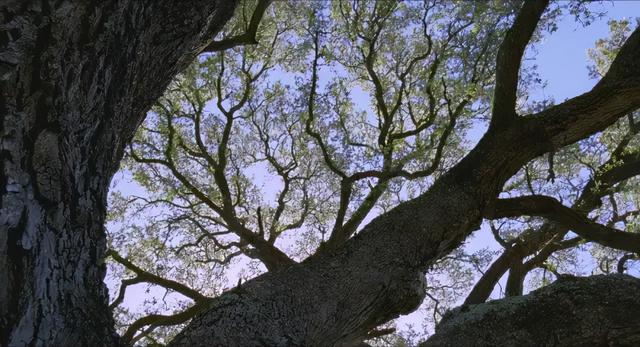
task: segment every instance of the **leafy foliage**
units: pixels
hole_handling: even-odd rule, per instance
[[[115,186],[133,188],[114,191],[110,198],[110,247],[130,264],[111,257],[110,277],[146,284],[142,309],[115,302],[117,320],[131,343],[166,343],[186,320],[179,316],[238,283],[264,272],[340,246],[371,218],[422,192],[467,152],[473,141],[472,130],[487,126],[497,48],[520,3],[513,2],[311,2],[277,1],[267,9],[256,37],[258,43],[204,54],[176,79],[148,115],[129,148],[120,174],[126,182]],[[504,196],[539,194],[552,196],[590,216],[595,221],[637,231],[637,178],[606,182],[607,173],[629,164],[638,150],[636,115],[631,115],[603,133],[531,162],[504,187]],[[594,272],[612,272],[623,253],[579,238],[567,230],[557,231],[545,219],[525,217],[490,222],[496,239],[508,251],[518,243],[527,250],[509,269],[524,264],[533,288],[546,284],[554,274],[585,272],[584,261],[595,263]],[[448,309],[461,302],[499,251],[460,249],[435,265],[426,275],[429,291],[422,308],[427,318],[420,332],[410,331],[375,338],[372,343],[398,346],[410,343],[430,331]],[[589,70],[594,78],[602,75],[630,30],[629,21],[611,22],[612,38],[598,40],[589,55],[595,64]],[[231,37],[246,30],[255,3],[245,2],[222,36]],[[565,11],[562,4],[549,10],[534,40],[555,29],[555,18]],[[534,67],[520,71],[520,92],[541,84]],[[541,106],[528,101],[526,92],[521,92],[518,108],[522,114]],[[156,278],[179,282],[187,288],[177,289]],[[201,293],[202,299],[188,297],[189,289]],[[146,322],[144,317],[160,314],[166,315]],[[581,8],[568,6],[571,13],[578,14]]]

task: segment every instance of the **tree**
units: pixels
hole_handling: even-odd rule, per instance
[[[638,132],[636,112],[630,114],[616,126],[608,129],[595,142],[585,143],[588,147],[573,146],[528,165],[518,178],[519,183],[512,184],[515,195],[539,194],[553,194],[569,201],[573,200],[572,208],[583,215],[598,213],[594,216],[609,227],[623,222],[631,230],[635,229],[632,218],[637,214],[635,201],[629,201],[628,194],[636,188],[632,178],[638,174],[638,155],[634,137]],[[620,268],[629,259],[633,259],[633,252],[628,256],[619,253],[625,249],[592,235],[586,236],[553,218],[548,218],[547,222],[530,224],[517,238],[506,241],[501,237],[513,233],[510,229],[495,238],[506,248],[477,283],[465,301],[468,305],[485,302],[500,278],[509,270],[509,277],[506,290],[506,295],[521,295],[524,278],[527,273],[538,267],[557,273],[558,262],[549,263],[550,255],[593,241],[618,250],[612,254],[610,250],[599,256],[600,268],[606,274],[614,269],[606,263],[620,259]],[[602,77],[630,32],[629,21],[609,22],[612,34],[610,39],[597,40],[596,49],[588,52],[595,64],[589,67],[593,77]],[[576,165],[590,169],[589,177],[576,184],[575,179]],[[556,183],[555,191],[545,190],[546,182],[556,179],[566,181]],[[558,174],[553,163],[560,159],[566,172]],[[618,211],[618,204],[630,206],[623,212]],[[570,228],[579,235],[566,238]],[[547,200],[549,204],[560,208],[557,201]],[[597,245],[591,251],[602,252]],[[603,206],[604,197],[609,204]],[[596,142],[603,146],[597,149]],[[520,215],[527,215],[526,210]],[[533,256],[525,262],[525,258]]]
[[[132,283],[149,282],[182,294],[194,303],[174,315],[151,314],[134,322],[124,333],[125,344],[152,335],[156,327],[191,322],[170,343],[174,345],[351,345],[388,331],[374,329],[398,315],[415,309],[425,296],[424,272],[455,250],[483,219],[529,215],[546,217],[586,239],[629,251],[637,251],[635,235],[588,220],[585,214],[539,194],[497,200],[503,190],[519,191],[518,180],[536,189],[527,165],[534,166],[542,155],[550,152],[548,173],[569,174],[572,168],[552,165],[564,148],[613,126],[627,129],[617,121],[640,106],[639,31],[630,35],[601,81],[589,92],[554,106],[543,105],[533,110],[522,109],[523,88],[537,82],[521,64],[522,57],[540,22],[551,26],[560,8],[540,0],[521,5],[448,4],[336,3],[331,10],[316,2],[301,10],[268,14],[263,30],[255,31],[260,18],[243,7],[221,42],[208,43],[219,27],[200,30],[206,23],[183,25],[184,16],[202,20],[207,11],[189,4],[172,7],[184,38],[168,57],[153,55],[162,65],[129,57],[133,63],[127,71],[158,69],[147,82],[156,93],[139,91],[148,103],[134,104],[136,94],[127,95],[130,107],[136,106],[138,121],[178,67],[165,71],[167,65],[181,67],[199,46],[216,50],[259,41],[259,46],[204,56],[170,86],[130,146],[127,166],[153,196],[137,198],[141,207],[172,213],[111,242],[110,257],[135,275],[124,280],[120,294]],[[207,264],[199,268],[211,275],[240,254],[261,262],[270,271],[221,294],[219,289],[184,285],[202,281],[202,277],[176,276],[176,270],[197,260]],[[337,66],[370,89],[374,114],[360,113],[345,93],[355,84],[322,80],[323,70]],[[272,207],[264,203],[246,173],[262,162],[282,181]],[[614,148],[629,138],[619,154],[607,148],[598,153],[616,162],[595,173],[594,185],[612,187],[625,178],[610,178],[633,138],[635,118],[629,117],[630,136],[613,137]],[[48,133],[32,155],[37,161],[36,182],[47,182],[53,177],[76,177],[58,169]],[[80,341],[107,345],[118,343],[107,320],[98,332],[74,336],[61,331],[50,340],[62,344]],[[110,167],[95,204],[104,203],[106,187],[121,153],[91,149],[85,160]],[[306,76],[290,91],[284,83],[268,85],[267,72],[279,63]],[[489,117],[488,131],[468,154],[460,135],[477,117]],[[100,284],[101,235],[96,233],[88,267],[98,274],[82,283],[66,286],[71,291]],[[117,137],[117,150],[128,143],[138,122],[132,122],[129,111],[97,130],[128,128],[127,136]],[[297,229],[310,231],[296,254],[279,248],[276,242]],[[58,193],[47,184],[43,190],[52,202],[67,196],[71,204],[84,199]],[[146,234],[152,237],[144,247],[127,242],[126,236]],[[96,295],[98,317],[108,317],[103,290]],[[10,316],[6,341],[18,341],[19,330]],[[207,19],[220,24],[231,14],[228,8]],[[496,229],[496,238],[504,241],[506,252],[517,244]],[[363,228],[367,214],[376,207],[384,212]],[[564,229],[554,231],[551,238],[563,244]],[[73,311],[76,307],[68,302],[49,305]],[[74,322],[97,322],[89,314]],[[154,49],[168,44],[162,40],[152,40]],[[78,121],[64,125],[80,133]],[[50,325],[38,325],[43,334],[51,333]],[[618,222],[627,212],[613,209]],[[60,251],[85,250],[65,245]],[[142,252],[118,253],[118,247]],[[93,222],[102,225],[104,211]],[[32,280],[49,278],[35,273]],[[50,207],[51,214],[64,208]],[[138,43],[138,36],[125,37]],[[293,47],[279,48],[288,41]]]
[[[118,311],[126,341],[170,341],[186,322],[217,301],[230,263],[244,256],[252,260],[245,281],[267,270],[275,273],[297,261],[308,262],[343,245],[374,210],[384,212],[428,189],[467,152],[463,139],[465,131],[488,115],[494,86],[494,65],[501,41],[496,29],[507,30],[518,7],[425,3],[396,4],[392,3],[314,5],[306,7],[278,2],[262,21],[259,44],[204,56],[175,81],[147,119],[129,149],[127,171],[146,191],[140,196],[114,196],[113,221],[120,225],[112,236],[114,270],[123,280],[115,306],[119,305],[129,285],[147,281],[165,299],[167,293],[179,293],[177,304],[167,305],[165,300],[143,312]],[[599,201],[611,194],[623,208],[598,219],[605,224],[633,223],[635,201],[622,194],[637,189],[631,178],[637,174],[635,117],[631,114],[601,134],[529,162],[501,190],[514,196],[535,195],[524,200],[499,200],[483,214],[483,219],[541,215],[552,221],[541,225],[538,218],[519,219],[495,228],[495,237],[506,249],[476,284],[466,300],[468,304],[485,302],[502,276],[509,271],[506,295],[522,295],[526,274],[542,267],[550,273],[577,272],[565,269],[577,247],[586,248],[585,242],[602,242],[606,256],[595,255],[603,262],[612,257],[623,259],[620,249],[633,253],[637,246],[619,238],[610,243],[611,228],[594,232],[583,224],[564,225],[577,215],[541,193],[571,201],[583,190],[573,207],[580,213],[611,210]],[[427,294],[432,305],[434,323],[473,283],[473,268],[486,268],[491,253],[464,254],[461,250],[440,259],[430,267]],[[592,55],[602,75],[629,34],[629,22],[612,24],[613,40],[601,40]],[[553,103],[527,104],[527,89],[538,86],[535,70],[526,66],[515,81],[519,83],[517,113],[536,113]],[[507,211],[510,204],[543,201],[559,212]],[[538,22],[529,23],[534,42],[563,10],[554,6],[541,20],[540,32],[533,31]],[[393,331],[373,323],[350,343]],[[447,292],[448,283],[438,284],[436,273],[453,274],[453,296]],[[581,167],[593,167],[593,174],[579,182],[574,177]],[[256,167],[268,172],[269,186],[252,176]],[[239,343],[239,334],[225,340],[213,342],[202,336],[196,339],[207,343]],[[326,334],[315,340],[296,343],[325,343]],[[361,93],[370,97],[370,104],[363,105]],[[179,288],[165,279],[178,280],[184,287]],[[519,60],[526,43],[515,50]],[[275,331],[273,337],[276,342],[282,332]],[[234,290],[244,293],[245,283]],[[396,247],[391,242],[376,247]],[[549,281],[544,271],[540,282]],[[255,263],[266,267],[256,271]]]

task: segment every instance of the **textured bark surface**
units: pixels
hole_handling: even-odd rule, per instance
[[[9,1],[0,6],[0,345],[19,346],[64,346],[75,345],[94,346],[119,344],[107,304],[107,292],[103,282],[105,242],[104,223],[107,190],[113,173],[117,170],[124,146],[130,139],[153,101],[162,93],[172,77],[189,63],[202,48],[207,45],[232,14],[235,3],[231,1],[66,1]]]
[[[528,161],[546,152],[574,142],[606,127],[640,105],[640,30],[636,30],[627,42],[605,78],[591,91],[538,114],[514,119],[507,125],[494,127],[464,159],[440,179],[422,196],[404,203],[375,219],[340,249],[323,253],[283,270],[266,274],[244,284],[238,289],[223,295],[212,303],[211,307],[193,320],[187,328],[171,343],[175,346],[243,345],[248,346],[332,345],[336,346],[353,345],[363,340],[369,330],[381,323],[415,309],[424,296],[424,271],[436,260],[457,247],[479,225],[484,211],[495,199],[506,180]]]
[[[562,277],[552,284],[524,296],[507,298],[476,305],[466,305],[448,312],[436,329],[436,334],[419,346],[425,347],[431,346],[640,346],[640,279],[625,275],[601,275],[590,277]]]

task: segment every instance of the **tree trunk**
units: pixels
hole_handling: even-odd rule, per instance
[[[433,346],[640,346],[640,279],[625,275],[601,275],[583,278],[570,276],[562,277],[552,284],[524,296],[507,298],[476,305],[466,305],[448,312],[436,329],[436,334],[419,346],[424,347]]]
[[[152,102],[158,98],[173,76],[196,56],[232,14],[235,3],[228,1],[139,1],[135,0],[82,2],[78,1],[11,1],[4,1],[0,9],[0,173],[0,345],[17,346],[111,346],[120,344],[107,303],[107,291],[103,282],[105,242],[104,222],[107,190],[112,176],[117,169],[124,147],[131,138]]]

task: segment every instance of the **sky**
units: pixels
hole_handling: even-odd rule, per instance
[[[633,0],[629,1],[607,1],[593,5],[593,9],[603,9],[607,11],[605,18],[596,21],[591,25],[584,27],[570,16],[566,16],[559,24],[559,30],[548,36],[538,46],[539,53],[536,57],[536,62],[539,66],[539,70],[542,78],[548,81],[548,85],[544,92],[544,96],[553,96],[557,102],[583,93],[591,89],[595,84],[596,80],[589,78],[587,67],[587,50],[593,47],[595,40],[607,37],[609,32],[607,21],[613,19],[618,20],[626,18],[632,20],[640,15],[640,1]]]
[[[607,11],[607,15],[585,27],[568,14],[559,23],[557,31],[544,37],[537,45],[535,60],[528,60],[525,64],[536,63],[541,78],[547,82],[546,87],[533,93],[533,98],[538,99],[553,97],[557,103],[587,91],[597,82],[589,77],[587,67],[587,50],[593,46],[596,39],[608,36],[607,20],[640,17],[640,1],[616,1],[597,4],[592,5],[595,10],[601,9]],[[467,249],[474,250],[489,247],[493,249],[500,249],[487,227],[483,227],[475,233],[467,242]],[[126,174],[117,173],[111,188],[131,195],[143,193],[138,186],[127,179]],[[134,309],[140,309],[145,293],[145,285],[138,285],[130,288],[127,293],[125,305]],[[419,325],[424,313],[417,312],[399,319],[399,327],[409,324]],[[480,138],[484,130],[483,126],[479,126],[470,133],[472,142]],[[108,283],[110,288],[117,289],[116,283]]]

